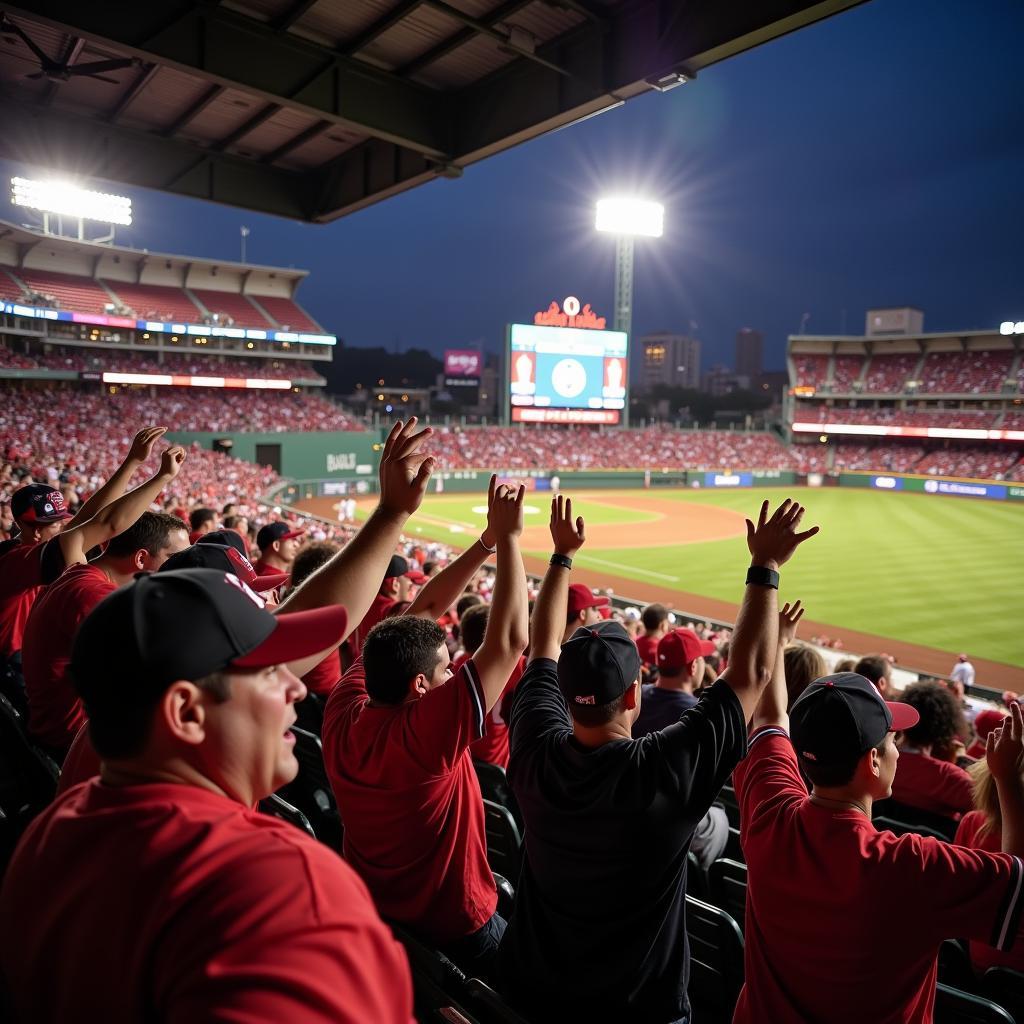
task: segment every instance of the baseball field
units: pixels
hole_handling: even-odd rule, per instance
[[[574,511],[585,516],[588,542],[577,558],[577,578],[640,603],[661,600],[687,612],[732,620],[742,594],[746,557],[744,517],[755,515],[763,496],[776,503],[788,495],[807,504],[806,525],[819,524],[822,531],[783,569],[781,597],[803,599],[808,611],[800,635],[816,633],[841,638],[847,650],[887,650],[908,666],[947,674],[960,651],[968,652],[979,671],[979,681],[1024,690],[1024,619],[1019,585],[1024,577],[1024,505],[931,495],[886,493],[846,488],[802,489],[778,490],[612,490],[574,495]],[[486,511],[484,495],[429,495],[408,531],[460,547],[481,531]],[[531,570],[542,573],[550,547],[547,529],[550,494],[527,493],[523,548]]]

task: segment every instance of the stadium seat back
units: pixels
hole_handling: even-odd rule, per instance
[[[514,904],[515,892],[514,887],[506,877],[496,872],[492,872],[497,891],[498,901],[496,911],[507,921],[511,914]]]
[[[325,706],[325,699],[310,691],[305,698],[294,706],[297,716],[296,724],[300,728],[319,737],[322,733],[322,729]]]
[[[935,1024],[1015,1024],[1015,1020],[1005,1009],[988,999],[964,992],[941,983],[937,987],[934,1020]]]
[[[506,1003],[500,994],[479,978],[470,978],[467,982],[467,989],[471,1007],[482,1024],[530,1024],[527,1020],[521,1016]]]
[[[511,813],[519,830],[523,832],[523,821],[520,809],[507,778],[505,770],[499,765],[474,759],[473,764],[481,789],[482,797],[507,808]]]
[[[947,939],[941,943],[938,955],[938,981],[951,987],[964,991],[978,994],[979,988],[971,963],[967,945],[963,940]]]
[[[747,886],[747,865],[727,858],[720,858],[711,865],[708,873],[711,897],[710,903],[724,910],[735,920],[742,931],[744,927]]]
[[[25,731],[23,718],[6,697],[0,695],[0,807],[19,835],[33,817],[53,800],[61,770],[52,759],[33,744]]]
[[[307,817],[298,809],[277,794],[271,794],[270,796],[259,802],[259,810],[263,813],[288,822],[306,833],[313,838],[317,838],[314,830]]]
[[[292,782],[281,788],[278,795],[305,815],[317,838],[340,853],[342,848],[343,828],[341,819],[325,769],[321,739],[309,731],[293,726],[292,730],[296,738],[294,752],[299,765],[298,775]]]
[[[502,875],[514,885],[518,882],[522,856],[522,835],[509,809],[485,798],[484,805],[488,861],[492,871]]]
[[[724,853],[724,856],[730,859],[741,863],[745,863],[745,858],[740,839],[740,832],[737,827],[729,826],[729,833]]]
[[[736,1002],[743,982],[744,939],[734,919],[724,911],[687,895],[686,900],[686,918],[690,949],[690,972],[689,995],[696,1021],[731,1021]]]
[[[689,850],[687,858],[687,873],[686,892],[698,899],[706,902],[710,901],[710,891],[707,873],[693,852]]]
[[[483,1020],[473,1015],[466,1008],[469,998],[466,974],[441,952],[426,944],[402,926],[389,922],[395,937],[403,946],[409,961],[414,990],[414,1008],[417,1021],[444,1021],[457,1024],[467,1021],[471,1024],[486,1024]]]
[[[733,828],[740,830],[740,810],[737,795],[732,785],[727,784],[722,787],[716,802],[720,803],[725,809],[729,824]]]
[[[946,841],[954,841],[958,823],[950,818],[889,799],[876,802],[873,806],[873,816],[876,820],[879,817],[902,823],[908,827],[903,830],[925,835],[933,835]]]
[[[1024,974],[1006,967],[993,967],[986,972],[982,980],[981,987],[982,994],[993,1002],[1002,1007],[1019,1022],[1024,1021]]]

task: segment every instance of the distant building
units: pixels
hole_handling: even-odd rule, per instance
[[[697,389],[700,384],[700,342],[694,338],[665,331],[647,335],[641,339],[642,360],[640,370],[640,389],[646,391],[658,385]]]
[[[763,337],[761,332],[750,328],[743,328],[736,334],[735,365],[735,371],[738,376],[744,376],[752,380],[761,374],[763,366]]]
[[[911,336],[923,334],[923,311],[912,307],[895,307],[867,310],[865,332],[866,337]]]
[[[722,364],[714,364],[703,377],[703,390],[711,395],[720,397],[741,390],[749,390],[751,386],[751,377],[739,374]]]

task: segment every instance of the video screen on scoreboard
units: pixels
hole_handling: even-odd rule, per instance
[[[628,379],[627,336],[624,332],[514,324],[510,326],[509,379],[511,418],[513,422],[546,422],[619,423],[625,404]]]

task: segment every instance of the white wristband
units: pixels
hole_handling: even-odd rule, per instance
[[[484,542],[482,534],[478,541],[482,547],[489,553],[496,553],[496,545],[493,547],[488,547]]]

